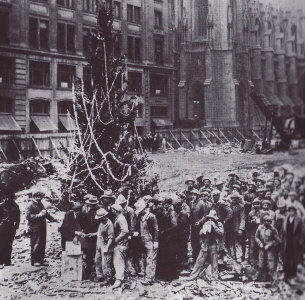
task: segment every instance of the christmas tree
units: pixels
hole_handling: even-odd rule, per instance
[[[76,79],[73,90],[74,100],[74,118],[77,129],[73,136],[75,148],[70,153],[68,162],[69,176],[65,184],[66,193],[71,200],[71,195],[78,199],[87,193],[99,196],[103,194],[105,189],[112,189],[116,191],[130,189],[137,195],[147,189],[146,185],[151,183],[145,181],[146,172],[148,164],[147,158],[142,151],[135,152],[135,145],[142,150],[134,123],[137,111],[137,96],[130,97],[126,96],[127,82],[125,78],[125,60],[123,56],[116,59],[113,54],[115,37],[112,31],[113,18],[111,9],[102,4],[99,11],[97,21],[97,35],[92,35],[91,46],[91,52],[88,58],[88,68],[91,72],[90,80]],[[154,177],[153,182],[156,182]]]

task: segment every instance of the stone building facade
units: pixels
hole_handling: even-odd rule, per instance
[[[180,120],[200,119],[206,126],[217,127],[231,127],[240,126],[244,128],[252,128],[265,122],[264,117],[250,96],[252,92],[264,96],[266,100],[272,107],[274,114],[283,118],[304,113],[305,97],[304,89],[305,85],[305,2],[294,0],[286,7],[287,1],[229,0],[194,0],[184,1],[180,0],[181,20],[178,26],[181,33],[181,42],[179,64],[178,104],[179,108],[177,114]]]
[[[88,71],[85,67],[86,62],[85,55],[88,48],[89,33],[94,32],[96,23],[96,0],[0,0],[0,133],[21,132],[27,133],[67,131],[71,129],[66,114],[72,105],[72,83],[74,76],[86,78]],[[114,12],[114,18],[113,29],[116,36],[115,54],[126,54],[126,75],[130,85],[129,93],[138,95],[141,103],[136,122],[139,131],[149,130],[152,118],[158,126],[169,126],[173,117],[173,100],[175,96],[173,42],[173,14],[175,0],[166,1],[128,0],[108,0],[106,5],[112,5]]]

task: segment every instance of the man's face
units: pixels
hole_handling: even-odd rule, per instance
[[[220,195],[221,194],[214,194],[213,197],[213,199],[215,203],[219,201]]]
[[[40,197],[34,197],[34,198],[37,202],[41,202],[42,200],[42,198]]]
[[[262,207],[264,210],[268,210],[269,209],[269,205],[265,203],[265,204],[262,205]]]
[[[265,220],[264,223],[267,228],[271,227],[272,221],[270,220]]]
[[[250,193],[251,192],[254,192],[255,188],[254,190],[254,186],[250,185],[248,189]]]
[[[294,217],[296,213],[294,209],[289,209],[289,211],[288,212],[290,217]]]
[[[210,181],[208,180],[204,180],[203,183],[205,186],[209,186],[210,185]]]
[[[280,207],[282,208],[279,208],[280,213],[283,214],[285,213],[286,209],[285,207]]]
[[[245,182],[241,182],[241,188],[244,189],[246,188],[246,183]]]
[[[280,181],[276,179],[275,181],[274,179],[274,185],[275,187],[279,187],[280,185]]]
[[[237,197],[233,197],[231,198],[232,202],[232,203],[237,204],[239,200],[239,198]]]
[[[234,191],[239,193],[239,188],[235,187],[233,189],[233,193]]]
[[[223,188],[223,184],[219,185],[217,187],[221,192]]]
[[[202,194],[202,198],[205,202],[206,201],[209,199],[209,195],[207,193],[203,193],[205,194]]]
[[[253,206],[256,211],[260,209],[260,204],[259,203],[255,203]]]
[[[187,188],[189,191],[193,189],[194,187],[194,183],[191,181],[189,181],[186,183],[187,187]]]
[[[288,197],[288,193],[289,193],[288,189],[284,189],[283,191],[283,195],[284,197]]]
[[[270,198],[271,198],[271,191],[267,191],[265,195],[265,197]]]
[[[291,201],[295,201],[296,200],[296,196],[294,195],[290,195],[290,197]]]

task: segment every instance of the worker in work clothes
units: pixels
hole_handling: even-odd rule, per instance
[[[212,193],[212,199],[213,201],[211,209],[215,210],[220,222],[223,224],[224,228],[227,228],[229,221],[232,217],[233,212],[230,206],[226,201],[221,199],[221,192],[218,190],[213,190]],[[225,248],[225,233],[220,240],[219,243],[219,254],[220,258],[225,258],[226,253]]]
[[[279,245],[280,241],[278,233],[276,229],[272,225],[273,220],[269,215],[265,215],[263,219],[263,224],[259,226],[256,232],[255,237],[256,242],[259,248],[259,265],[258,263],[259,271],[259,280],[266,281],[274,281],[274,273],[276,269],[277,265],[277,251],[279,251],[275,248]],[[265,270],[265,265],[267,265],[267,273]]]
[[[33,193],[32,198],[29,203],[26,209],[26,218],[28,221],[29,230],[30,234],[31,246],[31,264],[35,266],[39,266],[44,264],[46,241],[47,228],[46,219],[52,222],[56,220],[46,211],[44,206],[41,201],[45,195],[43,192],[37,191]]]
[[[126,219],[122,213],[122,207],[116,203],[111,206],[115,218],[114,225],[114,232],[115,236],[114,243],[114,250],[113,263],[115,271],[115,278],[116,280],[113,286],[112,285],[113,289],[120,287],[125,278],[126,258],[128,246],[128,237],[129,233],[128,226]]]
[[[195,189],[196,190],[192,190],[192,201],[190,202],[191,220],[191,241],[192,251],[193,261],[196,261],[198,255],[200,250],[200,243],[199,234],[201,227],[201,222],[205,216],[207,216],[210,210],[210,205],[208,202],[204,202],[200,199],[200,195],[199,191]]]
[[[191,178],[187,178],[185,181],[186,186],[187,186],[185,190],[183,191],[181,195],[182,199],[184,199],[187,205],[189,205],[193,198],[192,191],[193,190],[195,189],[195,184],[196,184],[195,180]]]
[[[109,213],[104,209],[100,208],[96,213],[95,219],[100,222],[97,233],[89,235],[97,235],[97,241],[95,261],[96,267],[96,279],[95,281],[99,282],[104,281],[104,284],[107,285],[111,283],[112,277],[112,263],[113,255],[114,231],[114,227],[112,221],[108,217]]]
[[[252,205],[252,209],[249,214],[247,220],[247,232],[249,243],[249,251],[248,262],[252,265],[256,267],[257,267],[258,259],[258,251],[259,249],[257,244],[255,240],[255,235],[259,225],[262,224],[261,219],[261,202],[257,199],[253,201]]]
[[[87,236],[85,238],[87,246],[84,250],[85,257],[84,262],[84,279],[94,278],[95,266],[96,238],[96,236],[91,236],[87,234],[92,233],[96,233],[98,228],[98,223],[95,219],[96,212],[99,208],[98,206],[99,202],[96,196],[88,194],[84,197],[85,203],[82,209],[81,216],[80,220],[83,231]]]
[[[20,219],[20,211],[19,207],[14,200],[14,193],[9,193],[3,200],[0,204],[0,261],[0,265],[4,265],[7,266],[11,265],[11,259],[12,247],[16,232],[19,227]]]
[[[230,196],[231,201],[232,217],[228,222],[228,228],[230,228],[227,234],[227,240],[229,248],[229,253],[233,259],[239,258],[240,254],[244,255],[241,248],[242,244],[243,237],[245,229],[245,216],[244,205],[241,201],[241,196],[238,192],[233,192]]]
[[[218,220],[217,214],[215,210],[211,210],[209,214],[206,216],[205,221],[199,234],[200,238],[201,249],[193,269],[191,275],[188,280],[192,280],[203,275],[207,264],[205,263],[209,260],[211,267],[211,271],[213,279],[218,279],[218,262],[219,244],[224,234],[224,229],[222,223]]]
[[[139,219],[140,231],[140,235],[143,248],[142,249],[142,254],[141,261],[140,265],[142,270],[141,270],[145,278],[143,282],[146,285],[152,284],[155,280],[157,260],[157,256],[159,244],[158,241],[159,232],[157,219],[155,215],[151,212],[147,202],[142,198],[136,204],[136,214]]]
[[[127,267],[127,271],[130,275],[134,276],[136,275],[136,271],[134,265],[134,255],[136,251],[136,247],[134,235],[136,226],[136,217],[134,209],[129,206],[128,205],[128,200],[121,193],[117,198],[115,202],[117,204],[121,206],[122,208],[122,213],[126,220],[128,225],[129,233],[128,240],[127,261],[126,260]]]

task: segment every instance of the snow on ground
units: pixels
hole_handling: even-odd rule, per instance
[[[28,237],[22,237],[15,240],[13,247],[13,266],[7,267],[0,271],[0,299],[68,299],[72,297],[76,299],[133,299],[201,299],[205,298],[214,299],[297,299],[295,291],[282,283],[278,289],[267,289],[252,283],[217,283],[213,286],[208,285],[202,280],[189,283],[182,279],[170,283],[158,282],[149,287],[144,287],[137,278],[128,281],[124,290],[112,291],[111,287],[101,287],[97,284],[89,281],[77,282],[62,282],[60,278],[60,268],[61,264],[60,255],[60,237],[57,229],[60,223],[48,223],[47,252],[46,259],[49,265],[45,267],[31,267],[30,262],[30,242]],[[160,177],[160,190],[183,190],[185,177],[190,176],[195,177],[196,174],[201,172],[213,179],[215,175],[223,179],[230,171],[235,171],[242,176],[246,177],[250,170],[254,168],[269,172],[276,166],[285,165],[300,169],[305,167],[305,150],[300,150],[292,155],[287,153],[276,153],[272,155],[262,155],[233,153],[227,154],[209,154],[186,151],[176,151],[172,150],[166,153],[160,153],[149,155],[154,162],[153,171],[158,173]],[[59,186],[54,177],[37,182],[36,187],[46,190],[49,196],[58,196]],[[17,235],[19,235],[26,229],[27,225],[24,214],[27,199],[26,195],[21,195],[17,201],[20,206],[22,213],[21,225]],[[59,211],[49,203],[45,203],[51,213],[60,221],[64,213]]]

